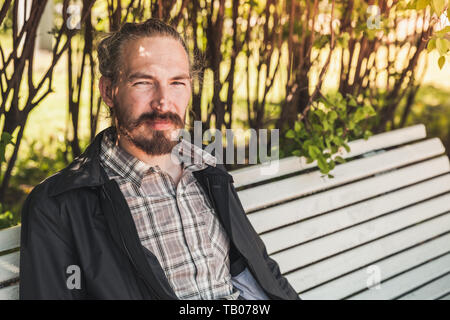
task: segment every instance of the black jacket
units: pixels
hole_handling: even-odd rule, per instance
[[[21,247],[20,258],[20,299],[177,299],[157,259],[151,252],[141,245],[131,213],[117,183],[113,180],[109,180],[99,161],[100,142],[104,131],[97,135],[91,145],[67,167],[36,186],[27,198],[22,209]],[[265,246],[248,220],[232,182],[232,177],[220,163],[217,167],[210,166],[194,173],[214,205],[220,220],[230,238],[231,245],[230,254],[231,274],[235,275],[247,266],[270,299],[299,299],[298,295],[285,278],[281,276],[278,264],[268,256]],[[74,286],[74,268],[69,266],[79,266],[80,286]]]

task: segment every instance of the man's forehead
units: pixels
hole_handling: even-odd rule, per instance
[[[129,70],[125,75],[125,76],[128,81],[132,81],[135,79],[143,79],[141,78],[150,79],[157,79],[159,74],[161,73],[155,72],[148,68],[142,68],[147,70],[144,71],[140,70],[136,71],[132,70]],[[171,72],[166,72],[166,75],[172,80],[186,80],[190,79],[190,77],[188,73],[175,69]]]
[[[182,68],[184,67],[189,68],[189,60],[186,51],[180,42],[174,39],[157,37],[148,37],[130,41],[124,49],[123,56],[125,64],[131,67],[135,65],[146,64],[153,65],[173,66],[178,68]]]

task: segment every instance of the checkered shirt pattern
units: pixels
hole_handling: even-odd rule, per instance
[[[176,186],[172,177],[158,166],[152,166],[134,157],[117,145],[114,132],[110,131],[104,135],[101,145],[100,160],[109,178],[117,182],[129,206],[142,245],[157,257],[173,290],[180,299],[219,299],[234,296],[230,272],[229,249],[229,239],[218,219],[215,211],[201,186],[191,172],[216,164],[216,158],[200,148],[184,139],[179,142],[172,153],[182,166],[182,177]]]

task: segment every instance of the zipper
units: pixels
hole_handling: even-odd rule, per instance
[[[127,255],[131,262],[138,276],[147,286],[151,292],[157,299],[162,300],[161,298],[153,288],[152,286],[148,284],[146,280],[141,274],[138,268],[137,267],[135,262],[131,255],[125,242],[121,231],[119,229],[119,235],[123,246],[125,250]],[[116,215],[116,211],[113,205],[112,206],[112,201],[109,195],[106,191],[104,185],[102,185],[102,188],[104,193],[110,202],[113,211]]]

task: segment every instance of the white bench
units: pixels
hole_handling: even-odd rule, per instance
[[[279,263],[281,270],[303,299],[450,299],[450,165],[441,141],[437,138],[427,139],[424,125],[418,125],[376,135],[368,139],[349,142],[351,153],[341,152],[342,157],[347,158],[348,162],[336,166],[332,173],[334,178],[326,178],[317,170],[315,163],[307,164],[304,158],[292,157],[278,161],[279,170],[262,176],[260,165],[232,171],[239,196],[251,222],[266,244],[269,255]],[[18,299],[18,251],[0,256],[0,299]],[[19,227],[14,227],[0,232],[0,252],[19,247]]]

